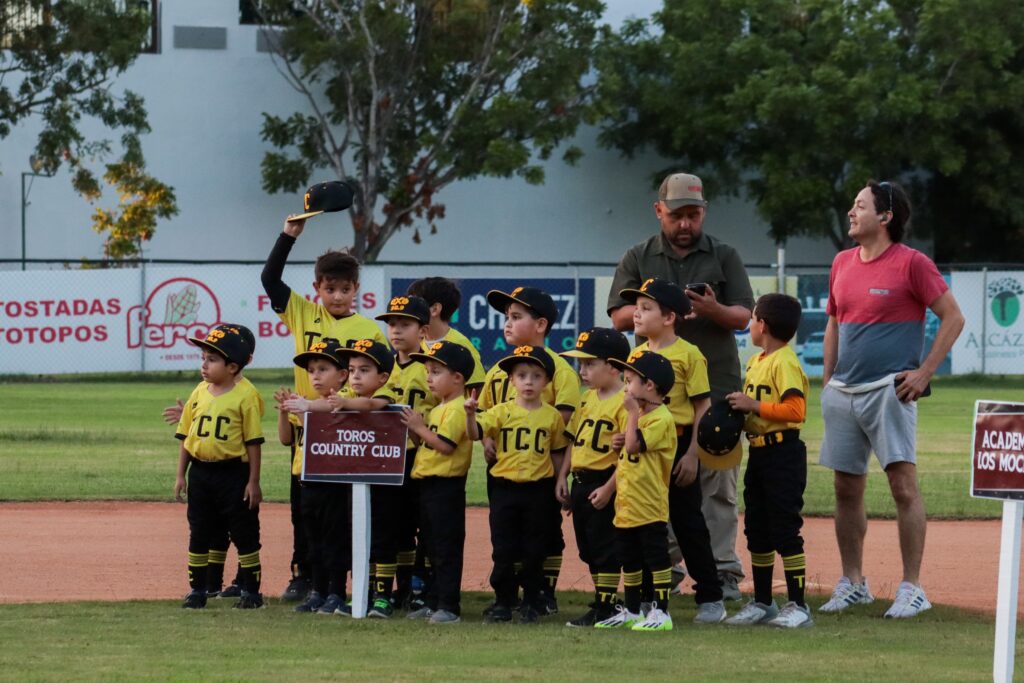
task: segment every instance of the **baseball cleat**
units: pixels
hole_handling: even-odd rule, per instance
[[[614,614],[608,618],[595,624],[595,628],[601,629],[630,628],[635,624],[639,623],[645,619],[641,614],[632,613],[621,604],[616,606],[616,610]]]
[[[725,620],[726,625],[739,626],[748,626],[767,623],[779,615],[779,611],[773,600],[770,604],[763,604],[751,599],[737,614]]]

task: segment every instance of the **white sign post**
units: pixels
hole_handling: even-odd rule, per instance
[[[366,618],[368,608],[369,572],[369,556],[372,519],[371,521],[370,485],[357,483],[352,485],[352,616],[356,619]]]
[[[1013,680],[1020,571],[1022,520],[1024,516],[1024,404],[988,401],[976,401],[974,431],[972,441],[972,469],[971,496],[1003,500],[1003,512],[1000,550],[993,674],[995,683],[1009,683]]]

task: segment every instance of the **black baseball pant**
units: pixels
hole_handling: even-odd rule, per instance
[[[417,481],[419,488],[420,518],[422,525],[422,539],[433,570],[433,580],[428,588],[427,605],[434,609],[443,609],[459,615],[461,611],[461,586],[463,570],[465,538],[466,476],[460,477],[427,477]]]
[[[293,534],[293,552],[291,558],[291,577],[310,577],[310,571],[308,563],[309,551],[307,537],[303,524],[301,497],[302,487],[300,476],[291,474],[290,481],[290,500],[291,522]]]
[[[603,573],[619,573],[620,565],[616,545],[616,532],[613,523],[615,514],[614,495],[608,505],[600,510],[595,509],[589,499],[591,493],[606,483],[615,472],[615,467],[602,470],[580,470],[572,473],[573,486],[570,494],[573,525],[580,559],[587,564],[592,574]]]
[[[807,457],[805,444],[798,439],[762,447],[750,447],[744,479],[744,530],[749,551],[757,553],[777,552],[784,557],[804,553],[804,544],[801,536],[803,499],[807,478]]]
[[[669,488],[669,511],[671,524],[688,572],[695,583],[695,600],[698,605],[723,599],[722,587],[711,545],[710,536],[702,510],[702,497],[699,471],[690,485],[684,487],[676,486],[673,474]],[[691,442],[693,426],[686,426],[679,438],[673,468],[685,454]]]
[[[518,584],[523,586],[525,604],[535,604],[543,585],[543,563],[550,543],[551,509],[550,499],[554,497],[554,478],[550,477],[535,481],[521,483],[494,476],[491,481],[489,516],[493,566],[490,581],[495,592],[497,605],[510,608],[515,606],[517,590],[516,562],[522,561],[522,569],[518,577]]]
[[[307,537],[306,543],[308,550],[307,561],[311,569],[313,589],[325,597],[332,593],[344,596],[346,592],[346,580],[351,561],[351,489],[350,485],[315,482],[302,483],[300,495],[304,529]]]

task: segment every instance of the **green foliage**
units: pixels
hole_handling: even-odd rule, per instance
[[[134,62],[151,27],[151,15],[140,4],[100,0],[61,1],[41,0],[6,0],[0,13],[0,49],[0,81],[0,140],[9,135],[16,125],[29,118],[38,118],[42,124],[34,152],[37,170],[51,175],[65,164],[71,172],[73,188],[92,203],[102,197],[102,181],[115,187],[119,196],[118,209],[95,209],[94,230],[108,234],[104,249],[107,258],[117,259],[135,255],[141,242],[152,238],[157,217],[165,218],[177,213],[173,189],[147,174],[139,136],[150,131],[142,98],[129,91],[116,95],[110,88],[111,82]],[[104,162],[115,148],[110,140],[90,140],[81,132],[82,119],[95,119],[108,129],[120,131],[119,159]],[[104,167],[100,173],[90,165],[98,160]]]
[[[285,117],[264,114],[263,138],[277,149],[266,154],[262,164],[264,188],[271,192],[292,192],[306,185],[315,173],[327,172],[350,180],[360,187],[350,214],[354,230],[353,255],[373,261],[389,238],[403,227],[426,223],[434,233],[445,207],[435,201],[437,193],[453,181],[478,177],[521,177],[534,185],[544,182],[543,168],[535,161],[547,159],[590,116],[589,101],[592,88],[584,85],[603,5],[597,0],[422,0],[400,3],[383,0],[308,4],[273,0],[261,4],[264,22],[281,28],[270,35],[284,75],[305,97],[311,115],[298,113]],[[570,164],[578,160],[580,150],[570,147],[563,155]]]
[[[846,209],[867,178],[903,178],[921,205],[916,226],[949,236],[951,250],[936,255],[944,261],[966,256],[952,247],[976,247],[965,258],[1005,257],[1005,251],[987,250],[981,239],[962,234],[969,210],[981,209],[983,223],[1012,228],[1000,244],[1020,244],[1024,205],[1019,189],[1024,172],[1013,160],[1024,139],[1024,63],[1024,11],[1012,0],[910,0],[882,3],[871,0],[725,0],[713,4],[692,0],[668,0],[653,20],[629,23],[618,35],[605,32],[598,54],[601,110],[609,119],[600,140],[631,155],[645,146],[705,176],[711,192],[741,194],[753,200],[777,241],[792,235],[826,236],[839,248],[846,244]]]

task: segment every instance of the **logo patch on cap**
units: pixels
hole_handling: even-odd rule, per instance
[[[514,288],[510,294],[511,298],[516,296],[525,289],[521,286]]]
[[[582,348],[584,344],[589,338],[590,336],[588,332],[582,332],[579,336],[576,346],[578,348]]]
[[[404,310],[409,303],[409,299],[406,297],[393,297],[389,303],[389,311],[400,311]]]
[[[640,289],[641,292],[646,292],[648,288],[648,286],[654,282],[654,278],[650,278],[645,281],[642,285]]]
[[[533,347],[529,345],[519,346],[513,351],[513,355],[520,356],[529,355],[533,351]]]
[[[353,349],[360,352],[366,352],[373,344],[373,340],[367,339],[363,339],[355,342],[353,346]]]
[[[643,355],[644,351],[632,351],[627,360],[627,364],[634,364]]]
[[[317,342],[310,346],[309,352],[318,352],[322,351],[327,348],[326,343],[322,342]]]

